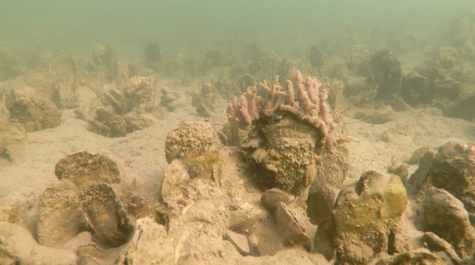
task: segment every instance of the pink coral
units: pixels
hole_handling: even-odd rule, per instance
[[[333,120],[327,100],[329,95],[325,89],[320,91],[320,85],[316,77],[312,78],[308,77],[304,80],[301,73],[297,72],[295,80],[296,87],[298,92],[297,101],[295,99],[294,87],[291,81],[287,79],[285,92],[282,90],[277,77],[270,88],[265,80],[259,86],[268,93],[267,99],[260,104],[260,99],[256,94],[256,89],[252,86],[244,95],[240,96],[240,102],[235,98],[232,104],[228,106],[228,116],[230,124],[235,123],[239,124],[239,128],[245,130],[249,130],[253,122],[259,119],[260,116],[270,117],[278,112],[284,112],[289,113],[298,119],[308,123],[323,132],[322,147],[316,150],[318,154],[323,150],[332,152],[335,145],[347,141],[345,137],[340,138],[336,136],[336,124]],[[281,96],[286,97],[283,104],[280,99]]]
[[[260,99],[257,95],[255,87],[249,87],[247,92],[239,97],[239,102],[237,98],[234,98],[232,102],[227,109],[227,113],[230,124],[237,123],[240,129],[245,130],[249,130],[253,120],[257,120],[259,117],[259,111],[257,105]]]

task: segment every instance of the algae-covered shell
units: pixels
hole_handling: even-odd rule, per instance
[[[120,202],[111,186],[107,184],[91,184],[79,194],[80,202],[87,219],[98,235],[106,242],[115,247],[119,246],[125,243],[132,232],[133,228],[121,202]]]
[[[80,152],[67,156],[60,160],[58,162],[55,167],[55,173],[59,180],[70,179],[80,191],[89,185],[95,183],[102,183],[111,184],[120,182],[120,170],[117,164],[107,157],[99,154],[93,155],[87,152]]]

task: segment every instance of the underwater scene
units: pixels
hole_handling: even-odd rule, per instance
[[[416,264],[475,265],[475,0],[380,0],[220,0],[101,0],[28,0],[16,1],[4,0],[0,2],[0,265],[145,265],[149,264],[182,265],[283,265],[294,264],[383,265]]]

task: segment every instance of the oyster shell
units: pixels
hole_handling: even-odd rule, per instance
[[[81,223],[84,219],[84,215],[79,204],[78,195],[78,191],[74,184],[68,180],[63,180],[58,184],[49,188],[39,197],[37,230],[38,234],[38,242],[42,245],[53,247],[62,244],[75,237],[80,231],[81,227]]]
[[[82,190],[89,185],[95,183],[102,183],[111,184],[120,182],[120,170],[117,164],[107,157],[99,154],[93,155],[87,152],[80,152],[67,156],[60,160],[58,162],[55,167],[55,173],[59,180],[68,179],[74,183],[79,190]]]
[[[310,240],[306,230],[299,219],[299,214],[296,208],[293,209],[289,207],[284,203],[280,202],[277,207],[275,214],[277,223],[277,228],[280,234],[286,243],[293,245],[301,244],[305,245],[309,244]]]
[[[84,190],[80,192],[80,202],[87,219],[98,235],[106,242],[115,247],[125,244],[133,230],[133,226],[131,224],[122,204],[117,197],[112,187],[107,184],[91,184]]]

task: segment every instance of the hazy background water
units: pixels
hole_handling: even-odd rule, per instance
[[[112,42],[118,43],[123,59],[142,56],[143,48],[151,42],[156,42],[166,54],[175,50],[200,51],[214,47],[227,46],[247,41],[258,41],[269,48],[290,45],[299,41],[311,44],[324,36],[358,34],[363,38],[373,28],[397,30],[429,38],[435,37],[448,28],[450,20],[469,10],[475,10],[475,0],[406,0],[402,1],[388,0],[303,0],[299,1],[283,0],[242,0],[238,1],[214,0],[176,0],[172,1],[154,0],[127,1],[121,0],[0,0],[0,46],[6,46],[9,50],[27,52],[38,47],[75,51],[88,56],[93,44]]]

